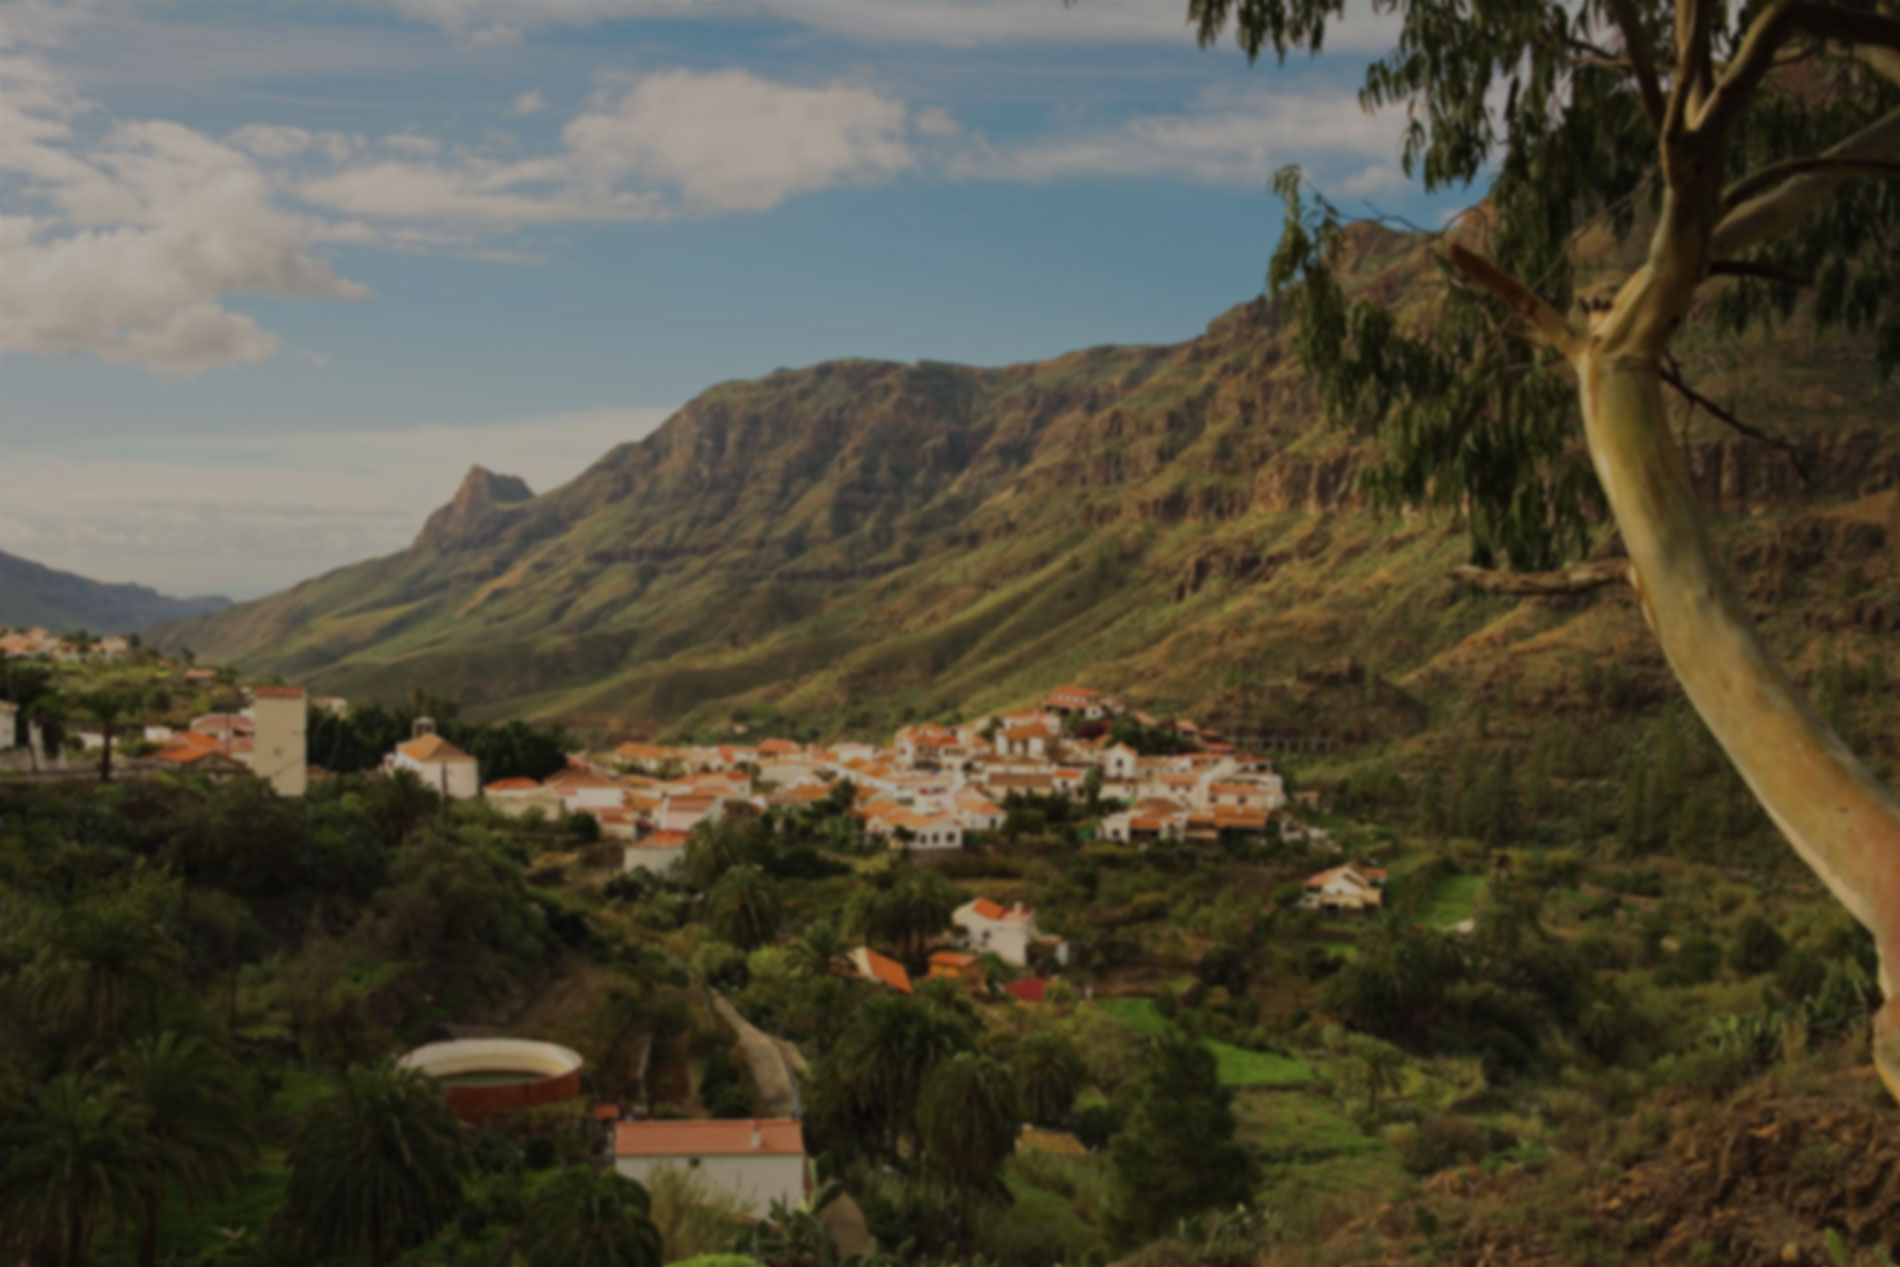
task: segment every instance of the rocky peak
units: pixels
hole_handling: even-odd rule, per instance
[[[486,543],[505,517],[500,508],[531,500],[534,495],[528,484],[518,476],[494,473],[479,465],[473,465],[448,503],[430,515],[416,541],[416,546],[436,550],[468,548]]]

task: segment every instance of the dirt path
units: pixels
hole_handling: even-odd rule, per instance
[[[788,1118],[800,1116],[800,1105],[794,1071],[803,1071],[805,1063],[793,1045],[765,1033],[749,1023],[722,995],[709,991],[714,1011],[734,1033],[753,1077],[764,1113],[769,1117]]]

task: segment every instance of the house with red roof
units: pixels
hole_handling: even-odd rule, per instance
[[[1048,947],[1058,963],[1067,963],[1068,948],[1061,938],[1044,935],[1037,926],[1035,909],[1019,902],[1007,907],[987,897],[980,897],[954,910],[952,920],[968,949],[976,953],[991,952],[1014,967],[1025,967],[1029,963],[1031,948],[1038,945]]]
[[[1305,908],[1336,912],[1372,912],[1381,909],[1386,873],[1383,869],[1351,864],[1344,864],[1317,873],[1307,878],[1301,904]]]
[[[683,860],[690,838],[688,833],[662,830],[636,837],[625,845],[623,851],[623,872],[642,870],[657,874],[667,872],[674,864]]]
[[[424,785],[438,792],[446,799],[473,799],[480,795],[478,765],[475,759],[436,733],[434,721],[426,717],[415,719],[412,739],[399,745],[385,760],[385,770],[407,770],[415,774]]]
[[[483,798],[497,811],[511,818],[523,816],[531,810],[539,810],[543,816],[551,820],[559,817],[563,811],[562,800],[559,793],[535,779],[523,777],[511,777],[490,782],[482,788]]]
[[[1077,716],[1090,720],[1100,720],[1106,717],[1122,715],[1126,711],[1122,702],[1103,692],[1081,686],[1071,685],[1057,688],[1046,697],[1044,707],[1050,712],[1065,716]]]
[[[912,982],[908,972],[901,963],[866,946],[861,946],[849,952],[847,957],[861,979],[878,983],[905,994],[914,994]]]
[[[1036,719],[1005,724],[996,731],[995,749],[997,756],[1048,759],[1053,756],[1058,736],[1058,729],[1047,721]]]
[[[971,988],[980,988],[985,982],[983,970],[977,957],[971,953],[948,950],[938,950],[930,955],[928,976],[932,978],[949,978]]]
[[[1043,978],[1027,978],[1004,984],[1001,989],[1023,1003],[1039,1004],[1046,1001],[1047,980]]]
[[[793,1208],[804,1201],[810,1189],[808,1161],[800,1123],[792,1119],[625,1121],[615,1124],[613,1144],[614,1168],[619,1174],[646,1185],[656,1172],[667,1167],[698,1174],[712,1190],[730,1195],[747,1215],[757,1218],[767,1215],[776,1201]]]

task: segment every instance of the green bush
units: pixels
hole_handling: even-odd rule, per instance
[[[1401,1162],[1410,1173],[1425,1176],[1450,1167],[1482,1161],[1490,1151],[1485,1129],[1477,1123],[1463,1118],[1442,1115],[1427,1118],[1420,1123],[1401,1148]]]

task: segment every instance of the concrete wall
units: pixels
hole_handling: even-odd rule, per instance
[[[807,1159],[801,1155],[769,1154],[765,1155],[728,1155],[693,1158],[677,1156],[657,1157],[617,1157],[615,1163],[616,1171],[644,1184],[653,1172],[667,1166],[688,1170],[697,1168],[711,1187],[734,1194],[750,1216],[765,1217],[775,1199],[796,1207],[806,1196],[805,1179]]]

